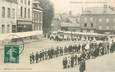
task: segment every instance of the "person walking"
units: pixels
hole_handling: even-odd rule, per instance
[[[34,53],[32,51],[31,60],[32,58],[32,63],[34,63],[35,59]]]
[[[72,54],[70,61],[71,59],[71,67],[74,67],[74,56]]]
[[[35,57],[36,63],[38,63],[38,61],[39,55],[37,51]]]
[[[86,65],[84,57],[83,59],[82,57],[79,65],[79,72],[84,72],[86,69]]]
[[[64,69],[67,68],[67,58],[66,56],[63,60],[63,67]]]
[[[30,64],[32,64],[32,54],[30,54]]]
[[[110,51],[112,54],[115,50],[115,42],[113,42],[111,46]]]

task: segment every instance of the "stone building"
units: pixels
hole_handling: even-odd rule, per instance
[[[0,0],[0,34],[2,34],[6,33],[4,34],[9,33],[16,32],[16,24],[17,26],[16,20],[17,16],[16,18],[17,9],[16,11],[17,7],[17,0]]]
[[[60,31],[61,29],[61,18],[59,14],[55,14],[55,15],[52,21],[51,27],[52,27],[51,31]]]
[[[32,31],[32,4],[33,0],[17,0],[18,2],[17,15],[17,32],[23,32]]]
[[[75,16],[70,13],[71,14],[63,14],[61,17],[61,30],[64,31],[69,31],[76,32],[80,32],[80,25],[78,19],[80,18],[77,16]]]
[[[43,16],[43,10],[42,12],[43,9],[38,5],[40,4],[38,0],[34,0],[33,2],[32,13],[32,23],[33,23],[32,27],[33,31],[42,31],[43,19],[42,20]]]
[[[104,7],[90,7],[85,9],[82,14],[80,18],[80,25],[82,32],[90,32],[105,33],[110,33],[108,34],[113,33],[115,33],[115,11],[108,6],[105,5]]]

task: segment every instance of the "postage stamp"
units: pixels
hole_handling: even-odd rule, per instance
[[[4,50],[4,63],[19,63],[19,45],[5,45]]]

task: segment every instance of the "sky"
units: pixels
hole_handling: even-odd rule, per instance
[[[115,6],[115,0],[51,0],[51,1],[54,5],[55,13],[69,13],[67,12],[72,11],[73,14],[77,14],[81,13],[82,9],[86,7],[102,7],[103,5],[102,1],[103,2],[109,2],[106,4],[109,4],[113,6]],[[88,3],[89,2],[91,3]],[[95,2],[96,2],[96,3],[95,4]],[[102,3],[99,3],[100,2]],[[114,4],[113,5],[113,3],[114,3]]]

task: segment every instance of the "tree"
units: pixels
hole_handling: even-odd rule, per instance
[[[39,0],[40,4],[40,6],[43,10],[43,31],[44,35],[45,35],[50,32],[51,28],[51,25],[54,14],[54,10],[53,5],[49,0]]]

